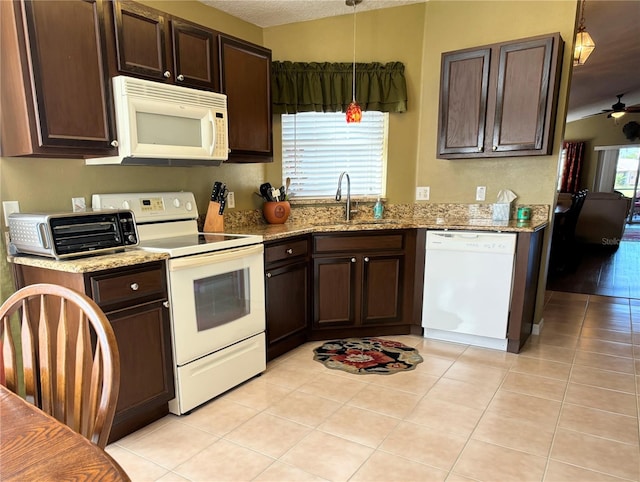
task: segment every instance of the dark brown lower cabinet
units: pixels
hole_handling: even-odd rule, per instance
[[[159,261],[120,268],[84,273],[74,273],[18,264],[13,265],[17,288],[36,283],[53,283],[65,286],[87,294],[98,303],[111,322],[118,343],[121,371],[120,391],[109,443],[137,430],[162,417],[168,413],[168,401],[175,397],[170,324],[167,296],[167,287],[164,262]]]
[[[312,339],[348,336],[374,336],[390,334],[405,334],[419,331],[419,315],[413,302],[413,288],[416,271],[415,230],[388,230],[363,233],[323,234],[314,234],[313,267],[313,310]]]
[[[309,260],[308,237],[288,239],[284,241],[268,243],[265,248],[265,279],[266,313],[267,359],[270,360],[298,346],[306,341],[309,327]]]

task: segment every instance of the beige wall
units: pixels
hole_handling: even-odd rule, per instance
[[[425,3],[401,7],[356,13],[356,62],[384,62],[399,61],[405,65],[408,95],[408,111],[404,113],[391,113],[389,124],[388,167],[386,197],[394,203],[409,203],[414,201],[415,181],[415,164],[420,115],[419,104],[422,84],[421,80],[423,37],[425,18]],[[353,13],[343,16],[264,29],[265,46],[272,49],[273,60],[311,62],[349,62],[353,60]],[[272,184],[282,185],[281,127],[279,116],[274,116],[274,164],[267,166],[266,176]]]
[[[622,131],[623,126],[628,122],[633,121],[640,122],[640,114],[626,114],[617,121],[611,118],[607,118],[607,114],[603,114],[572,122],[566,124],[565,136],[565,140],[572,141],[586,141],[585,157],[580,182],[581,187],[593,191],[599,153],[593,150],[595,146],[616,146],[633,144],[626,139]],[[636,140],[633,143],[637,145],[640,141]]]
[[[576,4],[569,1],[520,1],[516,2],[460,1],[430,1],[427,5],[424,44],[423,98],[420,105],[421,122],[417,163],[417,185],[431,186],[431,200],[439,202],[474,202],[476,186],[483,185],[487,187],[486,196],[487,202],[493,202],[501,189],[510,189],[518,195],[518,202],[534,204],[554,204],[558,157],[563,131],[567,90],[570,74],[570,61]],[[552,155],[531,157],[459,160],[436,159],[438,110],[438,95],[440,78],[439,65],[442,52],[550,33],[559,32],[566,43],[558,104],[558,121],[556,125]]]

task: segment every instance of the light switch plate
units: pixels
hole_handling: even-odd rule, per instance
[[[486,186],[477,186],[476,193],[476,201],[484,201],[486,196]]]
[[[74,197],[76,198],[72,198],[72,206],[73,212],[82,212],[86,211],[86,201],[84,197]]]
[[[423,186],[421,187],[416,187],[416,200],[429,200],[430,196],[430,187],[428,186]]]
[[[17,201],[3,201],[3,206],[5,226],[8,226],[9,224],[8,220],[8,216],[13,213],[19,213],[20,211],[19,202]]]
[[[234,192],[229,191],[227,194],[226,206],[229,208],[235,208],[235,196]]]

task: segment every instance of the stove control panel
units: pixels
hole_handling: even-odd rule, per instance
[[[92,209],[128,209],[134,212],[137,223],[164,221],[188,220],[197,219],[198,215],[197,207],[194,195],[190,192],[156,192],[152,193],[131,193],[97,194],[92,195]]]

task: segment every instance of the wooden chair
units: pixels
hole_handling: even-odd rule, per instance
[[[576,267],[578,262],[578,251],[575,236],[575,232],[578,219],[588,193],[588,189],[584,189],[573,194],[571,207],[565,212],[561,213],[555,215],[551,242],[550,267],[553,271],[563,272]]]
[[[9,297],[0,308],[0,341],[2,349],[2,370],[6,387],[87,438],[102,448],[106,446],[115,413],[120,381],[120,364],[118,348],[113,330],[106,316],[95,302],[85,295],[65,287],[49,284],[34,284],[22,288]]]

